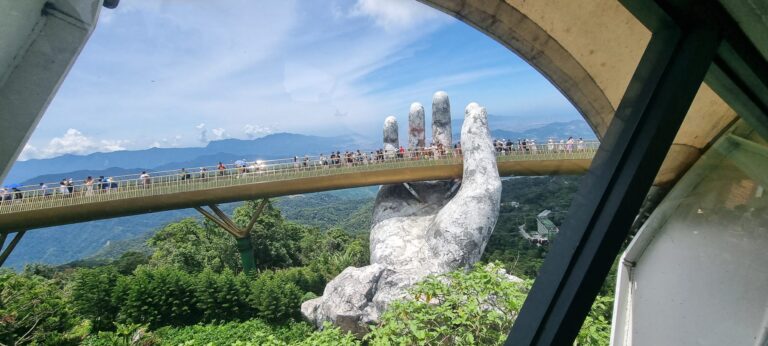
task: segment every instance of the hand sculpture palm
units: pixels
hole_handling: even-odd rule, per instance
[[[373,213],[371,233],[371,265],[361,268],[348,268],[327,285],[323,296],[306,302],[302,306],[302,313],[318,325],[329,319],[347,330],[364,333],[366,323],[374,322],[390,301],[404,296],[407,288],[428,274],[440,274],[475,263],[479,260],[498,217],[501,187],[485,109],[472,102],[466,107],[461,139],[464,164],[462,181],[436,181],[382,186],[378,194]],[[450,107],[446,93],[438,92],[433,99],[433,138],[447,148],[451,147]],[[413,104],[410,113],[409,145],[424,144],[423,134],[424,114],[422,105]],[[385,149],[391,150],[399,147],[396,121],[391,117],[385,121],[384,134]]]

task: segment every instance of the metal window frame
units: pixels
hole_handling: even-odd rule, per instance
[[[768,97],[764,91],[768,89],[768,64],[719,2],[712,0],[620,0],[625,7],[653,32],[652,37],[621,101],[614,118],[572,205],[557,242],[553,246],[506,341],[506,345],[561,345],[572,344],[636,217],[638,211],[700,86],[704,81],[763,136],[768,138]]]
[[[721,32],[718,27],[705,22],[695,22],[682,27],[662,18],[656,17],[652,37],[630,82],[599,150],[572,204],[558,240],[553,246],[507,339],[506,345],[559,345],[572,344],[585,318],[627,235],[641,205],[714,58],[721,41]]]

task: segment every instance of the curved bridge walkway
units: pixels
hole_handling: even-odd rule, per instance
[[[59,183],[47,184],[49,189],[43,190],[36,186],[21,187],[0,204],[0,232],[5,233],[58,225],[184,208],[193,208],[221,203],[365,186],[433,180],[460,179],[462,174],[462,159],[459,152],[450,152],[440,155],[430,152],[409,152],[399,155],[392,153],[377,160],[354,160],[348,163],[343,156],[338,164],[318,157],[249,162],[239,165],[227,165],[223,167],[205,167],[187,171],[180,170],[157,172],[150,172],[150,178],[137,175],[115,177],[111,183],[95,183],[90,187],[84,184],[75,185],[70,193],[59,187]],[[498,153],[497,159],[500,175],[568,175],[586,172],[599,143],[586,142],[568,149],[559,145],[538,145],[523,151],[515,150]]]

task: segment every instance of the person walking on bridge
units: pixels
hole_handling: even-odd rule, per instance
[[[85,181],[84,183],[85,189],[85,196],[92,196],[93,194],[93,187],[94,181],[92,177],[90,176],[88,176]]]
[[[48,187],[45,183],[41,182],[39,185],[39,191],[40,189],[39,195],[42,196],[47,196],[49,195],[48,191]]]
[[[151,182],[151,178],[149,174],[146,171],[142,171],[142,172],[139,178],[143,188],[149,188]]]
[[[221,162],[219,162],[217,167],[218,173],[219,176],[223,176],[226,170],[226,169],[225,165]]]

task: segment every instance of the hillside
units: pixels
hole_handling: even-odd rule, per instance
[[[126,251],[142,251],[142,244],[134,239],[145,238],[164,225],[189,217],[201,218],[200,214],[191,209],[184,209],[110,219],[39,229],[27,233],[4,265],[19,270],[27,263],[61,264],[89,257],[112,259]],[[378,187],[360,188],[286,197],[275,199],[275,205],[282,210],[287,220],[302,223],[322,229],[337,227],[353,232],[367,231],[370,220],[370,210]],[[227,213],[243,203],[228,203],[220,206]]]

